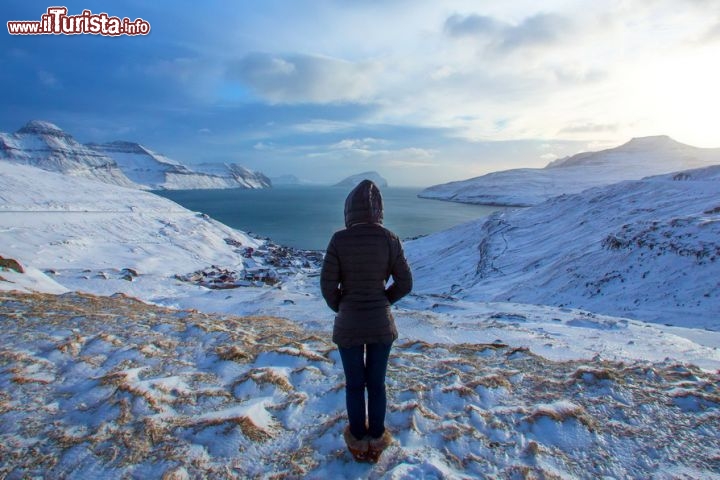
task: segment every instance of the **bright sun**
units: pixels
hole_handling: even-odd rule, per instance
[[[683,53],[682,55],[669,55],[649,65],[643,65],[635,72],[632,93],[637,97],[630,101],[643,115],[641,128],[653,129],[657,133],[665,133],[682,142],[703,147],[720,147],[720,84],[720,64],[717,60],[718,52],[713,49],[705,48]]]

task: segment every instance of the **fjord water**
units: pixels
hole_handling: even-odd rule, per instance
[[[155,192],[193,211],[202,212],[234,228],[272,239],[276,243],[302,249],[324,250],[332,233],[344,227],[344,201],[349,192],[348,188],[321,186],[277,186],[269,189],[169,190]],[[484,217],[502,207],[496,207],[464,204],[417,198],[420,188],[387,187],[382,190],[384,205],[384,225],[395,232],[403,239],[436,232],[464,222]]]

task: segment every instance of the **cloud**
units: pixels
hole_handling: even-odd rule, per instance
[[[380,163],[395,166],[411,166],[428,165],[434,163],[435,150],[416,146],[399,145],[397,141],[393,141],[381,138],[369,137],[362,138],[344,138],[332,144],[308,146],[312,151],[306,155],[310,158],[331,158],[335,160],[341,159],[348,163],[360,162],[373,163]]]
[[[38,79],[41,84],[45,87],[54,88],[60,86],[58,79],[55,75],[45,70],[38,70]]]
[[[706,43],[712,43],[720,41],[720,20],[715,25],[708,29],[705,33],[701,38],[701,42]]]
[[[619,130],[619,125],[615,124],[599,124],[588,122],[586,123],[581,123],[567,126],[559,132],[560,134],[589,133],[611,133]]]
[[[451,37],[470,37],[483,38],[487,40],[491,49],[499,53],[504,53],[524,48],[550,45],[558,43],[572,30],[572,23],[565,17],[558,14],[540,13],[529,17],[515,25],[503,22],[488,16],[473,14],[464,16],[456,14],[447,18],[444,25],[444,32]]]
[[[356,139],[358,138],[352,138],[344,139],[334,144],[330,147],[331,149],[344,150],[370,150],[376,146],[381,145],[386,143],[384,140],[375,138],[367,137],[369,138]]]
[[[324,119],[312,119],[312,120],[294,125],[293,130],[304,133],[317,133],[321,134],[332,133],[347,130],[354,128],[354,124],[349,122],[328,120]]]
[[[486,35],[493,35],[503,31],[508,26],[488,16],[472,14],[466,16],[455,14],[447,18],[444,27],[444,31],[449,35],[455,37]]]
[[[301,54],[277,55],[262,53],[251,53],[228,67],[228,76],[252,89],[255,93],[273,103],[319,103],[368,102],[375,94],[373,78],[381,68],[377,62],[352,62],[329,57]]]
[[[565,17],[554,14],[539,14],[528,18],[519,25],[510,28],[505,31],[505,35],[500,44],[501,49],[506,50],[511,50],[527,46],[550,45],[558,42],[567,34],[570,29],[570,22]]]

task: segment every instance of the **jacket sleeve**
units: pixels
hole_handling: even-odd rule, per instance
[[[390,254],[394,257],[393,259],[390,273],[393,279],[393,283],[386,291],[386,295],[390,303],[394,304],[406,295],[412,290],[413,283],[412,274],[409,266],[405,257],[401,241],[395,237],[393,247]]]
[[[320,281],[322,294],[327,304],[334,312],[338,312],[341,297],[340,278],[340,265],[333,237],[330,242],[327,248],[322,267]]]

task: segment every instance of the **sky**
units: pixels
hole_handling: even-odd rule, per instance
[[[73,16],[85,10],[147,21],[152,27],[147,36],[51,35],[23,36],[0,33],[0,131],[13,132],[33,118],[53,122],[82,142],[133,140],[188,165],[207,162],[234,162],[272,176],[291,174],[304,179],[332,183],[354,173],[376,170],[393,185],[426,186],[511,168],[544,166],[551,160],[580,152],[612,147],[639,136],[662,135],[699,147],[720,147],[720,0],[580,0],[434,1],[430,0],[198,1],[181,0],[170,2],[73,0],[62,3]],[[29,0],[9,0],[1,5],[2,21],[38,20],[52,4]]]

